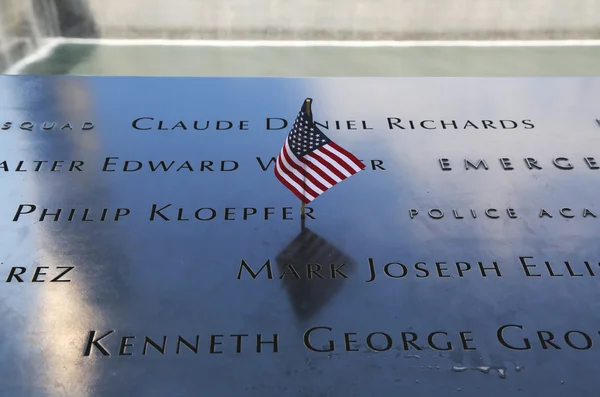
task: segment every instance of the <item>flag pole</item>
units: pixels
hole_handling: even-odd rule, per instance
[[[312,99],[310,98],[306,98],[305,101],[305,108],[307,117],[312,117],[311,106]],[[302,227],[304,227],[305,213],[305,204],[303,200],[301,207],[301,213]],[[304,183],[303,189],[306,184],[306,170],[304,170],[303,177],[303,185]]]

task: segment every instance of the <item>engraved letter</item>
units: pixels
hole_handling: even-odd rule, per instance
[[[61,273],[49,282],[71,282],[71,280],[70,279],[66,280],[61,279],[61,277],[62,277],[75,268],[71,266],[60,266],[56,268],[59,269],[68,269]]]
[[[132,125],[134,129],[141,130],[149,130],[152,128],[150,127],[146,128],[142,128],[138,126],[138,122],[141,120],[154,120],[154,118],[146,117],[141,117],[143,118],[139,118],[133,121]]]
[[[23,281],[19,276],[27,271],[25,267],[12,267],[6,282],[9,283],[11,282],[13,277],[19,282],[23,282]],[[18,269],[21,272],[17,273],[14,272]]]
[[[571,211],[571,209],[567,207],[564,208],[560,209],[559,213],[564,217],[567,218],[574,218],[574,215],[565,213]]]
[[[460,336],[463,349],[467,351],[472,350],[476,350],[476,348],[468,346],[468,342],[473,342],[473,340],[472,338],[468,338],[468,334],[471,334],[471,332],[460,332],[459,334]]]
[[[390,130],[394,128],[392,127],[395,126],[401,129],[403,129],[405,128],[397,124],[402,120],[398,118],[389,117],[388,119],[387,117],[388,125]],[[395,120],[393,123],[392,120]]]
[[[586,157],[584,158],[590,169],[600,169],[600,166],[598,166],[594,158],[592,157]]]
[[[280,130],[286,128],[286,127],[288,124],[288,123],[285,119],[277,118],[267,118],[266,122],[267,124],[267,130]],[[282,126],[278,128],[272,128],[271,125],[271,120],[278,120],[283,121],[283,126]]]
[[[430,347],[434,350],[443,351],[447,351],[452,350],[452,346],[450,342],[446,341],[446,347],[438,347],[435,343],[433,339],[436,334],[441,334],[445,336],[447,336],[447,332],[434,332],[428,335],[428,343]]]
[[[514,168],[512,166],[509,158],[502,158],[501,157],[500,162],[504,170],[513,170]]]
[[[525,162],[529,169],[537,168],[538,169],[542,169],[542,167],[537,164],[537,160],[533,158],[527,158],[526,157]]]
[[[585,210],[584,208],[583,216],[584,218],[588,216],[588,215],[593,217],[596,218],[596,216],[593,212],[586,208]]]
[[[20,204],[17,211],[13,219],[13,223],[19,220],[20,215],[24,215],[29,214],[35,211],[37,207],[35,205],[29,204]],[[29,209],[25,212],[22,211],[26,208],[24,207],[29,207]]]
[[[255,274],[252,270],[245,261],[246,260],[242,260],[241,263],[238,273],[237,279],[241,279],[241,277],[242,269],[245,268],[248,273],[250,273],[251,276],[254,280],[266,266],[267,272],[267,278],[269,279],[273,279],[272,268],[271,269],[270,259],[265,262],[265,263]]]
[[[488,166],[486,162],[482,159],[478,160],[477,164],[473,164],[470,160],[466,159],[465,160],[465,169],[468,170],[470,166],[476,169],[479,169],[480,166],[483,165],[483,168],[487,170],[488,168]]]
[[[114,330],[108,332],[102,336],[95,340],[94,341],[94,337],[96,333],[96,331],[90,331],[89,335],[88,340],[84,354],[84,356],[90,356],[92,348],[92,345],[98,349],[103,356],[110,356],[110,354],[99,342],[104,338],[114,332]]]
[[[171,206],[171,204],[169,204],[157,210],[157,205],[153,203],[152,207],[150,219],[150,221],[154,221],[156,215],[160,216],[163,220],[167,221],[171,220],[165,216],[161,213],[161,211]]]
[[[449,164],[449,159],[445,158],[441,158],[440,160],[439,158],[439,162],[441,166],[442,170],[447,171],[451,170],[450,163]]]
[[[438,209],[431,209],[428,213],[431,218],[435,219],[439,219],[443,218],[444,215],[442,211]]]
[[[528,278],[529,277],[539,277],[542,275],[540,274],[533,274],[529,273],[528,269],[526,268],[531,267],[536,267],[536,265],[528,265],[525,261],[525,259],[533,259],[533,257],[519,257],[519,259],[525,272]]]
[[[524,347],[516,347],[509,344],[506,341],[503,333],[505,329],[511,327],[515,327],[521,329],[523,329],[523,327],[518,325],[508,324],[510,325],[505,325],[499,328],[497,332],[497,337],[500,343],[505,347],[512,350],[527,350],[531,349],[531,345],[528,339],[526,338],[523,339],[524,345]]]
[[[553,164],[558,168],[560,169],[567,170],[573,169],[573,165],[570,163],[569,163],[567,158],[563,157],[558,157],[553,160]],[[560,161],[562,162],[567,161],[567,163],[566,165],[562,165],[558,163]]]
[[[497,210],[493,208],[490,208],[485,210],[485,214],[490,218],[494,219],[498,219],[500,217],[497,215],[491,215],[490,212],[497,212]]]
[[[256,157],[257,160],[262,170],[265,171],[270,167],[272,163],[276,163],[276,159],[275,157],[271,157],[271,158],[267,164],[268,165],[265,165],[260,157]]]
[[[575,331],[570,331],[565,334],[565,340],[568,345],[572,348],[578,350],[587,350],[591,348],[593,343],[592,342],[592,338],[591,340],[590,336],[583,332],[573,330]],[[571,340],[571,334],[578,334],[582,336],[585,340],[585,346],[581,347],[575,345]]]
[[[334,350],[334,342],[331,340],[328,341],[328,347],[323,349],[318,349],[313,346],[310,341],[310,335],[311,335],[313,331],[320,329],[324,329],[332,332],[332,328],[328,327],[314,327],[307,330],[304,334],[304,345],[310,350],[316,352],[330,352]]]

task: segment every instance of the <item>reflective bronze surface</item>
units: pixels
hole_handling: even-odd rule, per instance
[[[333,78],[323,79],[16,77],[0,77],[0,229],[2,238],[0,248],[0,394],[8,396],[451,396],[596,396],[598,385],[600,226],[598,199],[600,168],[600,78],[405,79]],[[306,230],[300,229],[300,202],[274,177],[270,158],[277,155],[289,131],[279,119],[293,121],[305,97],[312,97],[315,121],[329,124],[326,135],[364,161],[368,168],[331,189],[307,206]],[[165,173],[159,162],[174,163]]]

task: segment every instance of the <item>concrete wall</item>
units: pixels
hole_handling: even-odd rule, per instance
[[[87,0],[0,0],[0,72],[5,71],[20,60],[34,53],[50,39],[57,37],[98,37],[96,26]]]
[[[28,55],[36,50],[40,45],[41,37],[41,33],[38,28],[30,3],[22,0],[2,0],[0,3],[0,70],[3,70],[18,60]]]
[[[0,0],[0,71],[33,52],[43,44],[44,38],[52,37],[157,38],[197,39],[356,39],[548,39],[600,39],[600,0],[299,0]]]
[[[300,0],[88,0],[102,36],[114,38],[160,38],[301,39],[457,39],[462,38],[481,39],[508,38],[600,38],[600,0]]]

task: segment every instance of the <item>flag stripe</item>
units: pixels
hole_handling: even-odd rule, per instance
[[[285,160],[286,160],[290,167],[292,167],[299,173],[301,178],[304,179],[304,175],[313,185],[313,189],[320,191],[319,194],[326,189],[332,185],[325,181],[321,181],[322,178],[318,178],[307,170],[305,165],[298,161],[297,159],[291,151],[286,143],[282,151],[283,156]]]
[[[356,172],[366,168],[362,161],[358,159],[351,153],[336,145],[333,142],[326,146],[328,150],[336,155],[341,159]]]
[[[338,145],[334,142],[330,142],[329,145],[331,147],[337,151],[342,154],[351,161],[359,168],[362,170],[362,169],[366,168],[365,164],[362,162],[355,156],[354,155]]]
[[[276,178],[285,186],[297,197],[303,202],[307,203],[311,200],[308,198],[298,190],[292,185],[283,177],[281,175],[277,169],[275,171]]]
[[[345,179],[345,176],[334,167],[331,165],[315,151],[305,156],[305,158],[312,160],[316,164],[325,172],[338,183]]]
[[[301,193],[311,197],[316,197],[322,193],[322,190],[315,191],[309,185],[306,180],[300,179],[303,178],[286,166],[286,164],[280,161],[279,166],[279,171],[282,176],[291,183],[292,181],[296,189]]]
[[[320,148],[314,151],[313,151],[312,155],[324,160],[328,169],[337,174],[342,180],[352,175],[347,171],[324,151],[322,149],[324,148]]]
[[[354,164],[350,162],[345,160],[338,155],[334,149],[327,145],[319,149],[325,153],[337,163],[341,166],[351,175],[355,174],[359,170],[355,170]],[[343,154],[342,157],[346,157]]]
[[[282,166],[281,161],[281,156],[279,156],[276,163],[275,168],[275,172],[279,180],[291,190],[300,198],[306,197],[310,200],[312,200],[318,196],[318,195],[307,192],[307,189],[303,189],[301,182],[300,184],[290,176],[291,172]]]
[[[299,185],[301,189],[306,189],[311,196],[316,197],[321,194],[323,190],[316,187],[306,178],[304,176],[302,170],[298,172],[291,166],[285,157],[285,147],[283,150],[283,156],[279,157],[281,169],[284,172]]]
[[[315,173],[322,177],[331,187],[342,180],[335,175],[328,172],[327,169],[323,169],[321,163],[317,159],[313,159],[310,154],[298,159]]]
[[[286,174],[282,171],[280,165],[276,162],[275,169],[275,173],[278,178],[279,179],[289,188],[296,191],[297,193],[301,194],[302,190],[299,185],[295,182]]]
[[[316,197],[322,193],[322,190],[315,190],[308,184],[306,180],[300,179],[299,175],[285,166],[283,163],[279,171],[283,176],[287,177],[286,179],[293,181],[297,187],[300,192],[306,192],[306,194],[311,196]]]

